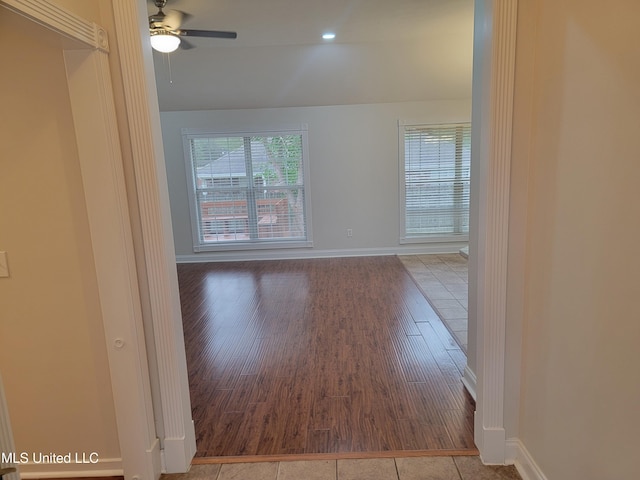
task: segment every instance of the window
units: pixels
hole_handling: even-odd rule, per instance
[[[470,123],[446,125],[410,125],[401,122],[399,126],[400,139],[401,223],[401,243],[437,241],[467,241],[469,229],[470,151],[471,128]]]
[[[194,251],[232,249],[310,246],[309,222],[306,190],[308,170],[306,149],[306,128],[273,132],[213,133],[183,129],[183,136],[190,200]]]

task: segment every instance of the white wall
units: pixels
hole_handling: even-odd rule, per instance
[[[525,281],[522,386],[519,438],[548,480],[620,480],[640,477],[640,466],[636,453],[640,447],[640,376],[637,369],[640,337],[640,256],[637,249],[640,244],[640,142],[640,70],[637,21],[640,16],[640,2],[620,0],[605,3],[595,0],[540,0],[522,3],[532,15],[521,19],[526,42],[533,42],[535,55],[520,54],[518,61],[535,61],[530,105],[520,103],[515,120],[531,121],[530,140],[514,143],[514,159],[530,159],[529,182],[521,175],[511,187],[528,189],[527,251],[524,265]],[[531,72],[522,71],[516,88],[531,89]],[[523,24],[537,23],[534,30]]]
[[[284,250],[257,253],[261,257],[379,254],[416,251],[416,246],[399,246],[398,151],[398,120],[419,120],[428,123],[470,122],[470,99],[456,101],[442,101],[289,108],[176,112],[162,112],[161,116],[176,252],[179,261],[197,258],[243,258],[242,254],[199,254],[196,258],[193,253],[181,132],[181,128],[242,129],[283,124],[308,124],[308,133],[311,181],[310,189],[312,209],[313,249]],[[348,238],[345,231],[349,228],[353,230],[353,238]],[[442,251],[442,245],[431,247]]]

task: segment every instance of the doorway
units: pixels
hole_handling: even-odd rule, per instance
[[[484,100],[475,111],[484,127],[475,129],[475,141],[477,145],[479,174],[475,181],[479,207],[472,218],[472,233],[470,257],[470,316],[477,324],[475,330],[471,329],[469,355],[477,361],[467,376],[471,390],[477,391],[478,407],[476,414],[476,442],[484,459],[498,464],[505,461],[504,396],[505,328],[504,295],[506,288],[506,245],[504,212],[508,212],[510,121],[510,109],[502,108],[504,101],[511,102],[513,93],[510,89],[491,90],[506,84],[491,82],[497,77],[503,77],[507,86],[513,86],[513,45],[515,41],[515,14],[518,0],[502,1],[476,2],[477,47],[475,59],[478,63],[478,100]],[[144,50],[145,62],[140,57],[130,73],[136,86],[130,93],[133,106],[146,105],[151,102],[152,110],[141,112],[140,108],[128,108],[132,126],[131,135],[145,154],[139,158],[142,173],[138,179],[137,190],[149,212],[150,222],[142,227],[148,242],[164,245],[171,234],[167,227],[169,215],[166,194],[158,194],[158,184],[163,185],[161,142],[156,101],[154,100],[155,80],[150,61],[150,51]],[[169,315],[156,318],[157,345],[162,347],[162,338],[169,338],[170,361],[160,371],[172,371],[181,356],[180,347],[173,336],[175,331],[175,317]],[[170,401],[163,410],[164,420],[183,418],[184,409],[171,406],[172,391],[184,390],[184,376],[171,375],[162,396]],[[146,3],[140,0],[136,9],[119,0],[114,0],[117,21],[129,26],[131,16],[141,20],[133,25],[141,25],[146,14]],[[135,60],[141,37],[124,32],[118,39],[123,52],[131,51]],[[164,266],[174,255],[171,250],[150,248],[149,257]],[[173,276],[165,269],[158,275],[148,274],[150,282],[160,282]],[[492,50],[491,40],[505,41],[509,48]],[[147,129],[137,126],[140,119],[153,133],[151,140]],[[167,308],[163,299],[154,299],[156,303]],[[148,273],[156,267],[148,261]],[[182,458],[183,469],[189,460]],[[493,245],[488,255],[487,244]],[[177,424],[185,424],[184,418]]]

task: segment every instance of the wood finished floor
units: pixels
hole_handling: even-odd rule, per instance
[[[467,359],[396,257],[348,258],[194,264],[180,264],[178,269],[192,406],[197,440],[197,457],[421,451],[477,451],[473,443],[473,402],[460,380]]]

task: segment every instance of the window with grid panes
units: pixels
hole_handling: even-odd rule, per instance
[[[431,241],[467,241],[469,229],[470,161],[471,125],[467,123],[439,125],[415,125],[399,123],[400,138],[401,224],[401,243]]]
[[[184,130],[183,135],[189,187],[191,216],[195,251],[217,250],[223,248],[266,248],[310,245],[307,199],[305,193],[307,163],[306,146],[306,129],[302,128],[298,130],[228,134],[209,133],[200,131]]]

